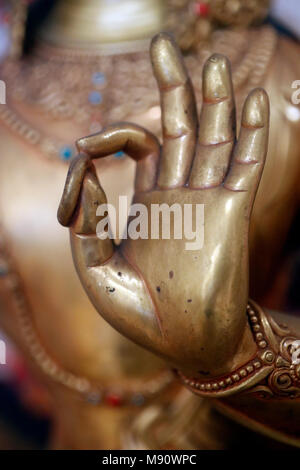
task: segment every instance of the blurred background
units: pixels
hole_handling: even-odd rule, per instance
[[[23,355],[15,346],[7,332],[0,330],[0,340],[5,346],[5,364],[0,364],[0,449],[43,449],[49,446],[52,417],[51,409],[52,403],[47,390],[32,373]],[[63,36],[61,22],[48,21],[56,2],[51,0],[4,1],[0,0],[0,60],[4,63],[20,60],[21,57],[31,54],[37,40],[37,31],[43,30],[43,22],[47,21],[47,34],[43,36],[43,41],[55,46],[64,37],[64,47],[80,50],[76,28],[69,27],[67,36]],[[271,308],[291,312],[296,315],[300,315],[300,212],[298,208],[294,213],[278,258],[278,263],[272,285],[264,297],[265,304]],[[300,36],[300,6],[298,0],[274,0],[263,23],[272,25],[280,35],[284,35],[296,44]],[[103,28],[102,32],[94,30],[85,35],[82,40],[86,49],[93,48],[92,42],[93,36],[98,40],[99,44],[114,43],[114,55],[124,53],[124,42],[128,45],[132,39],[127,31],[128,38],[125,42],[120,31],[120,24],[109,25],[113,17],[119,14],[116,9],[122,9],[121,0],[111,1],[109,3],[110,15],[105,8],[99,28]],[[100,86],[94,88],[89,96],[90,101],[95,104],[101,102],[102,96],[99,90],[105,79],[104,75],[99,74],[93,78]],[[138,33],[141,49],[145,46],[143,42],[152,34],[151,25],[146,21],[141,23]],[[102,123],[96,111],[87,128],[87,133],[101,129]],[[205,17],[209,2],[193,2],[194,13]],[[61,145],[60,150],[61,158],[67,161],[74,150],[68,145]],[[30,74],[24,77],[23,85],[25,92],[30,85]],[[126,76],[133,64],[124,62],[122,72]],[[80,137],[82,132],[78,130],[77,123],[70,135]],[[159,109],[153,105],[151,113],[159,120]],[[65,20],[66,11],[61,10],[62,24]],[[6,149],[1,143],[1,158]],[[111,158],[122,159],[123,155],[116,155]],[[105,24],[107,29],[107,38],[102,37],[105,33]],[[300,79],[295,70],[294,80]],[[129,32],[132,27],[131,21],[129,17]],[[70,5],[70,17],[72,17],[72,5]],[[87,20],[84,15],[82,19],[83,24]],[[104,57],[108,54],[103,47]],[[43,298],[39,302],[43,306]],[[4,275],[0,271],[0,278]],[[5,311],[5,302],[2,307]]]

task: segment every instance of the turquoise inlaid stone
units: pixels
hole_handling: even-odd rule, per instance
[[[60,149],[60,157],[64,160],[68,160],[72,157],[73,153],[72,147],[68,146],[65,146]]]
[[[123,158],[125,154],[124,153],[123,151],[119,151],[114,154],[115,158],[119,158],[117,159]]]

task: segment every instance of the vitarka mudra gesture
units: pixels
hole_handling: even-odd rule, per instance
[[[154,135],[137,125],[124,123],[113,125],[98,134],[80,139],[77,143],[79,154],[71,165],[58,213],[59,222],[69,227],[74,263],[85,290],[100,314],[117,330],[135,342],[164,358],[176,369],[178,376],[189,389],[204,397],[216,398],[235,417],[242,415],[258,429],[286,442],[298,445],[299,425],[300,365],[293,363],[293,353],[299,337],[289,326],[283,325],[248,298],[248,235],[251,212],[264,165],[268,143],[269,115],[269,99],[264,89],[252,90],[245,101],[239,135],[236,140],[234,100],[229,61],[224,56],[215,54],[208,59],[203,69],[203,104],[199,120],[192,85],[177,46],[167,34],[160,34],[154,38],[151,48],[151,58],[161,97],[163,141],[162,147]],[[134,202],[150,208],[152,204],[205,204],[204,245],[200,251],[185,250],[184,239],[125,239],[117,248],[109,238],[100,241],[96,233],[97,218],[95,207],[107,201],[97,177],[92,160],[122,150],[137,161],[137,169]]]

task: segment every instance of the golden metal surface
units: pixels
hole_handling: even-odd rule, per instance
[[[215,55],[208,60],[203,71],[203,102],[199,132],[193,91],[178,49],[167,35],[161,33],[152,41],[151,54],[154,72],[160,89],[162,110],[163,144],[156,183],[140,189],[133,199],[149,208],[152,204],[164,203],[173,204],[201,203],[205,205],[205,247],[199,251],[187,251],[184,244],[188,240],[126,240],[115,252],[110,240],[101,241],[95,235],[97,219],[89,213],[92,207],[106,200],[92,170],[86,171],[75,215],[71,223],[71,239],[74,261],[81,280],[90,298],[103,317],[122,333],[140,344],[149,348],[185,370],[200,375],[212,376],[231,371],[234,362],[240,363],[253,355],[255,348],[245,314],[248,297],[248,243],[249,219],[267,151],[269,108],[267,95],[261,88],[251,92],[245,103],[239,140],[234,142],[234,106],[229,63],[223,56]],[[137,152],[126,147],[120,137],[127,131],[117,125],[97,135],[81,139],[77,143],[78,149],[93,158],[102,157],[116,150],[126,150],[134,159]],[[70,182],[76,169],[71,167],[59,214],[65,211],[66,205],[73,197]],[[203,175],[197,187],[199,161],[211,160],[211,173],[207,182]],[[141,285],[140,296],[133,295],[132,284]],[[78,198],[78,185],[74,184],[74,197]],[[113,295],[107,288],[108,284],[113,290]],[[142,145],[136,140],[137,150]],[[163,260],[163,265],[152,260]],[[157,140],[152,136],[153,146]],[[218,164],[220,152],[222,161]]]
[[[268,145],[269,115],[269,98],[263,89],[255,89],[248,96],[244,104],[239,135],[235,140],[235,111],[229,62],[225,57],[215,54],[208,59],[203,71],[203,104],[198,125],[193,89],[178,49],[170,37],[162,33],[154,38],[151,48],[152,64],[161,94],[163,141],[160,153],[154,136],[132,124],[113,125],[102,132],[76,141],[80,155],[70,169],[58,214],[59,220],[69,227],[74,263],[85,290],[100,314],[122,334],[166,359],[185,373],[179,375],[190,389],[205,396],[218,397],[237,396],[237,400],[229,398],[234,418],[242,411],[253,428],[292,445],[298,445],[297,417],[290,430],[280,422],[292,408],[298,417],[300,390],[300,369],[292,360],[291,345],[300,338],[285,327],[278,324],[255,304],[248,306],[248,237],[251,212],[262,173]],[[143,203],[149,210],[152,204],[201,203],[205,206],[204,245],[200,251],[185,250],[185,239],[126,239],[117,249],[110,239],[100,240],[96,234],[97,219],[94,207],[107,201],[90,160],[103,157],[117,150],[125,150],[128,155],[137,160],[142,156],[157,163],[157,168],[148,166],[147,185],[139,185],[133,201]],[[267,411],[251,413],[251,407],[268,397]],[[279,421],[273,419],[273,411],[278,408]],[[282,406],[278,397],[286,401]]]
[[[152,380],[161,364],[111,329],[95,312],[80,286],[72,264],[66,232],[57,226],[55,214],[66,170],[59,158],[59,151],[63,144],[89,132],[87,123],[80,120],[87,107],[86,98],[94,71],[105,71],[107,82],[103,92],[102,124],[128,119],[141,123],[159,135],[158,100],[146,53],[105,56],[93,55],[91,49],[99,51],[95,31],[95,43],[78,43],[76,48],[63,49],[63,36],[54,48],[44,44],[23,61],[7,64],[8,106],[1,106],[1,154],[0,165],[1,219],[13,260],[9,275],[1,278],[2,307],[0,314],[1,325],[15,340],[27,358],[33,358],[39,363],[35,370],[55,397],[55,427],[63,438],[55,445],[69,447],[118,447],[122,420],[131,410],[126,406],[112,408],[103,401],[97,407],[98,394],[108,390],[117,393],[129,390],[129,397],[141,392],[148,398],[156,386],[160,389],[161,379]],[[256,200],[251,225],[251,251],[253,282],[257,296],[265,292],[283,241],[296,209],[299,186],[299,123],[288,111],[293,111],[289,98],[290,89],[283,89],[282,84],[290,84],[297,72],[298,47],[289,40],[278,36],[270,27],[256,30],[219,31],[205,47],[185,58],[195,88],[198,104],[201,105],[201,68],[206,58],[216,50],[230,57],[238,111],[248,91],[261,84],[266,87],[273,103],[269,156]],[[130,195],[135,167],[130,159],[116,160],[111,157],[108,161],[97,161],[97,170],[109,201],[114,202],[118,193]],[[198,36],[185,19],[188,9],[184,8],[184,16],[174,14],[172,30],[183,29],[197,46]],[[84,384],[92,385],[92,396],[85,392],[71,393],[67,389],[82,390]],[[85,35],[86,21],[79,21],[78,38]],[[1,235],[1,268],[8,258],[3,259],[3,243]],[[125,52],[137,49],[137,42],[130,47],[124,44]],[[89,434],[81,432],[81,426],[90,430]]]
[[[105,0],[59,0],[54,7],[41,32],[41,37],[47,41],[56,45],[74,46],[82,48],[87,46],[104,52],[108,50],[117,50],[114,46],[118,44],[118,50],[128,48],[138,50],[143,49],[148,46],[149,38],[161,30],[172,31],[175,35],[182,50],[197,48],[208,40],[212,31],[223,26],[240,27],[244,28],[262,23],[268,13],[270,0],[252,0],[250,6],[248,0],[210,0],[208,5],[202,5],[203,11],[196,11],[202,7],[192,0],[114,0],[113,4]]]
[[[41,37],[50,43],[74,47],[87,47],[99,49],[107,44],[118,43],[118,50],[127,43],[135,42],[135,49],[144,49],[147,45],[150,37],[162,28],[164,21],[165,2],[158,0],[116,0],[112,3],[104,0],[60,0],[56,5],[41,32]]]

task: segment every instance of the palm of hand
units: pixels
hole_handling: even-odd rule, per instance
[[[195,230],[195,209],[197,204],[203,205],[204,213],[203,241],[201,235],[198,240],[191,241],[184,237],[184,226],[182,231],[183,237],[175,240],[171,222],[171,239],[162,239],[162,232],[159,239],[142,239],[132,240],[130,237],[122,243],[121,251],[124,257],[141,275],[153,302],[160,329],[164,339],[172,338],[172,343],[161,341],[164,353],[175,361],[178,356],[182,357],[184,362],[197,362],[200,369],[208,369],[200,364],[209,364],[209,358],[220,342],[224,343],[224,332],[236,325],[241,310],[245,309],[247,302],[247,266],[248,250],[247,243],[248,221],[248,205],[243,193],[231,191],[222,186],[204,190],[192,190],[185,188],[163,191],[156,191],[138,196],[135,200],[145,205],[150,215],[153,205],[166,204],[169,208],[175,204],[180,206],[184,215],[184,205],[191,205],[194,214],[193,221]],[[218,327],[214,335],[210,334],[208,343],[207,331],[212,333],[216,315],[218,318]],[[234,350],[237,345],[232,343],[232,338],[228,337],[228,348]]]
[[[234,102],[229,65],[225,57],[214,55],[207,61],[203,74],[203,104],[199,128],[192,87],[176,47],[166,35],[160,35],[153,42],[151,51],[154,69],[161,93],[164,144],[161,151],[156,138],[144,129],[125,123],[110,127],[101,133],[78,141],[79,150],[85,153],[74,162],[70,170],[59,212],[59,218],[62,223],[71,227],[71,240],[75,265],[90,298],[103,317],[122,333],[180,366],[198,373],[212,374],[226,369],[226,364],[236,353],[247,328],[245,312],[248,294],[248,229],[250,213],[262,170],[267,146],[268,124],[268,101],[264,90],[255,90],[250,94],[245,103],[239,140],[235,144]],[[106,200],[89,159],[102,157],[121,149],[137,160],[137,170],[135,203],[143,204],[150,214],[154,204],[178,205],[182,209],[187,205],[204,204],[204,245],[194,249],[186,249],[188,239],[152,239],[127,239],[116,251],[110,240],[100,240],[95,236],[96,226],[95,206]],[[152,222],[149,216],[148,228]]]

